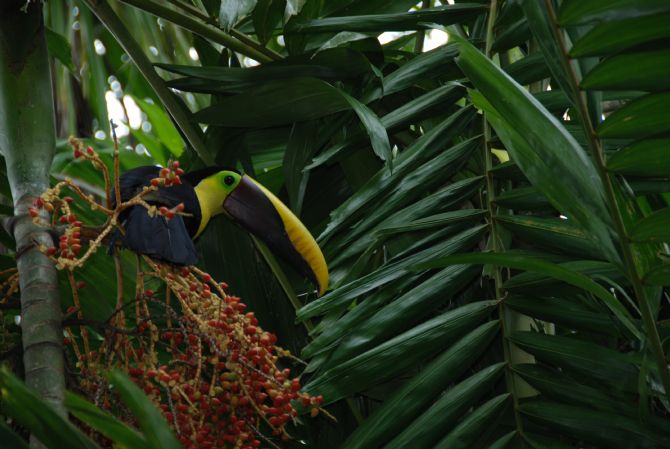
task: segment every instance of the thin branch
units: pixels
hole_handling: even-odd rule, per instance
[[[235,32],[235,37],[231,36],[215,26],[208,23],[204,23],[180,12],[158,3],[151,0],[119,0],[128,4],[165,19],[175,24],[222,45],[236,52],[254,59],[260,62],[268,62],[282,58],[280,55],[267,49],[238,31]],[[210,23],[210,18],[201,13],[199,18]],[[193,8],[188,11],[193,14]]]

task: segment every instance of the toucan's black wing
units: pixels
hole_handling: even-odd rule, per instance
[[[201,217],[199,204],[192,185],[188,181],[183,184],[160,189],[145,196],[145,200],[150,204],[171,208],[181,203],[185,205],[184,212],[190,214],[190,217],[176,216],[169,220],[161,216],[150,217],[145,207],[135,206],[127,210],[119,218],[126,232],[122,240],[124,246],[138,253],[146,255],[180,265],[193,265],[199,260],[191,237],[197,231]],[[142,190],[144,186],[150,185],[151,180],[159,176],[160,167],[152,166],[143,166],[128,171],[122,174],[119,181],[122,201],[129,200]]]
[[[162,216],[150,217],[145,208],[140,206],[131,208],[127,217],[123,223],[126,233],[122,241],[126,247],[138,253],[180,265],[193,265],[197,263],[199,257],[181,216],[176,216],[169,220]]]

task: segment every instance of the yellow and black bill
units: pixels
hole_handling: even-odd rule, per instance
[[[284,204],[271,192],[247,175],[242,175],[240,182],[233,191],[228,194],[223,204],[223,208],[231,218],[244,228],[263,241],[274,254],[289,264],[298,272],[312,281],[317,288],[319,296],[325,292],[328,286],[328,269],[323,255],[318,245],[311,234],[289,208]]]

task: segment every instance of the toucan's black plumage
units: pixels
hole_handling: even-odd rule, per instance
[[[124,246],[136,252],[179,265],[193,265],[197,263],[198,257],[193,241],[204,229],[211,218],[223,212],[245,229],[263,240],[273,252],[315,283],[321,295],[328,285],[328,271],[322,254],[313,238],[307,230],[285,205],[270,192],[251,178],[232,170],[219,167],[209,167],[181,175],[181,184],[168,187],[161,187],[143,197],[145,201],[157,207],[173,208],[181,203],[184,205],[183,215],[175,215],[171,220],[159,215],[151,217],[144,206],[133,206],[121,214],[120,219],[125,231],[122,241]],[[126,201],[134,197],[159,176],[161,167],[145,166],[126,171],[120,178],[121,200]]]

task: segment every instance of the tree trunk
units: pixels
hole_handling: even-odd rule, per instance
[[[27,213],[33,202],[49,185],[49,171],[55,147],[55,128],[51,78],[40,1],[10,0],[0,4],[0,151],[5,159],[13,198],[15,215],[12,227],[17,246],[17,265],[20,276],[21,306],[21,322],[26,383],[61,413],[65,413],[62,404],[64,392],[64,365],[62,345],[63,338],[56,269],[47,257],[35,247],[40,244],[53,246],[52,238],[41,228],[35,225]]]

